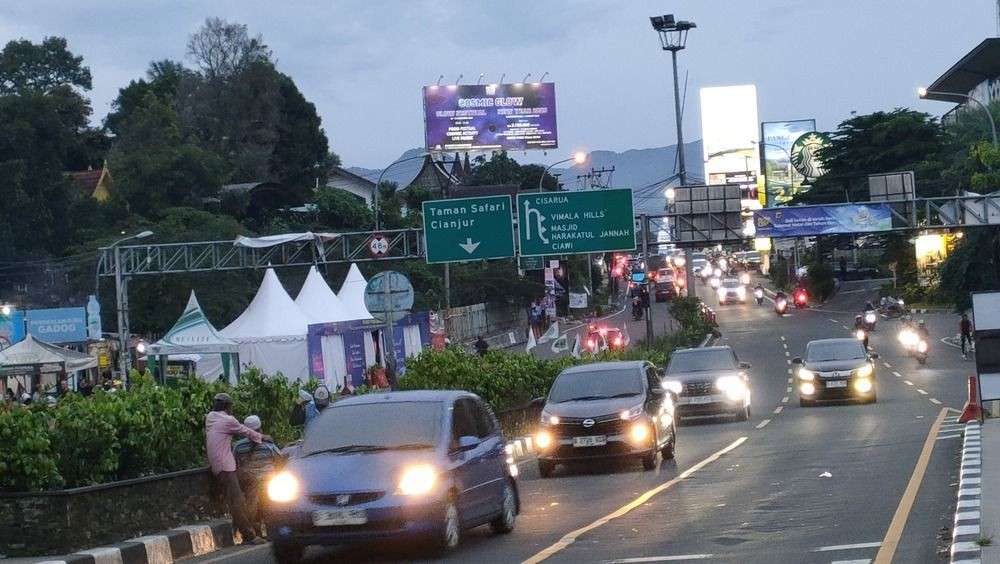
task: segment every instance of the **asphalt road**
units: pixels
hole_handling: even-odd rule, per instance
[[[493,536],[486,527],[467,532],[462,547],[448,559],[457,562],[657,562],[680,561],[757,562],[864,562],[893,550],[894,562],[943,562],[954,499],[959,439],[953,419],[965,400],[966,378],[973,365],[962,361],[959,351],[936,340],[954,334],[955,316],[925,315],[935,339],[928,364],[922,367],[902,353],[895,337],[896,322],[881,320],[870,342],[880,354],[877,376],[878,403],[870,405],[845,404],[800,408],[790,375],[790,358],[801,354],[810,339],[848,335],[854,316],[876,285],[857,283],[822,308],[795,311],[779,319],[768,304],[716,307],[725,341],[751,364],[753,416],[748,423],[710,420],[681,426],[676,460],[645,473],[637,463],[560,468],[552,479],[540,479],[531,460],[521,463],[522,512],[512,535]],[[314,550],[306,554],[308,563],[340,561],[418,561],[424,557],[418,550],[402,544]],[[235,548],[201,558],[201,562],[271,563],[268,546]],[[936,420],[943,420],[938,433],[931,433]]]

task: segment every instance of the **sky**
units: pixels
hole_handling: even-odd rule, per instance
[[[380,169],[409,149],[423,144],[421,86],[435,83],[442,74],[442,83],[475,83],[482,72],[485,82],[519,82],[527,73],[556,83],[559,149],[514,156],[522,161],[552,163],[580,150],[626,150],[670,145],[676,142],[669,54],[661,49],[647,17],[668,11],[697,24],[680,56],[680,80],[687,83],[684,140],[700,139],[699,87],[756,84],[760,121],[815,118],[819,129],[830,130],[851,114],[908,106],[940,116],[949,104],[916,100],[915,89],[934,80],[980,41],[998,33],[994,0],[835,0],[675,0],[671,2],[636,0],[506,0],[499,2],[464,0],[189,1],[175,0],[89,0],[85,2],[0,0],[0,42],[24,37],[36,42],[49,35],[66,36],[70,47],[92,69],[94,121],[100,123],[121,87],[144,74],[150,61],[167,58],[184,60],[187,37],[209,16],[244,23],[273,49],[279,70],[291,76],[319,112],[331,146],[346,165]]]

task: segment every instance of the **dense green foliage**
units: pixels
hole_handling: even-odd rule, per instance
[[[807,264],[808,277],[807,280],[807,290],[812,297],[822,302],[832,296],[835,290],[834,272],[830,265],[822,261],[814,261]]]

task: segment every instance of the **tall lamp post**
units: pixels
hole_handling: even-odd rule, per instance
[[[677,67],[677,52],[685,48],[689,30],[697,27],[694,22],[682,20],[677,22],[672,14],[649,17],[653,28],[658,34],[662,49],[671,53],[673,77],[675,116],[677,135],[677,155],[679,186],[686,186],[687,177],[685,160],[679,85]],[[689,296],[696,296],[696,291],[694,286],[693,267],[693,262],[690,249],[685,249],[686,283]],[[647,332],[651,333],[651,323],[647,323]],[[643,222],[643,228],[648,229],[647,224]],[[651,342],[652,334],[647,335]]]
[[[148,229],[139,233],[119,239],[109,246],[114,252],[115,283],[116,289],[116,305],[119,341],[119,364],[122,382],[127,382],[129,371],[131,367],[131,360],[129,356],[129,335],[128,300],[127,279],[122,275],[120,245],[128,241],[142,239],[152,236],[153,232]]]
[[[962,98],[975,104],[984,111],[988,119],[990,125],[993,145],[997,147],[998,145],[997,128],[993,117],[988,107],[977,99],[967,94],[955,92],[948,92],[928,90],[927,88],[921,87],[917,90],[919,98],[923,99],[927,99],[928,95],[948,96]]]
[[[587,161],[588,155],[581,151],[577,151],[572,157],[558,161],[549,165],[545,168],[540,176],[538,186],[538,190],[541,190],[544,179],[549,170],[558,165],[572,161],[576,164],[583,164]]]

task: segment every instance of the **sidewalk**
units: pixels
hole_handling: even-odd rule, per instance
[[[1000,419],[986,419],[981,429],[981,448],[982,470],[981,479],[982,498],[980,534],[983,539],[992,539],[991,545],[982,547],[981,559],[982,563],[991,563],[1000,564]]]

